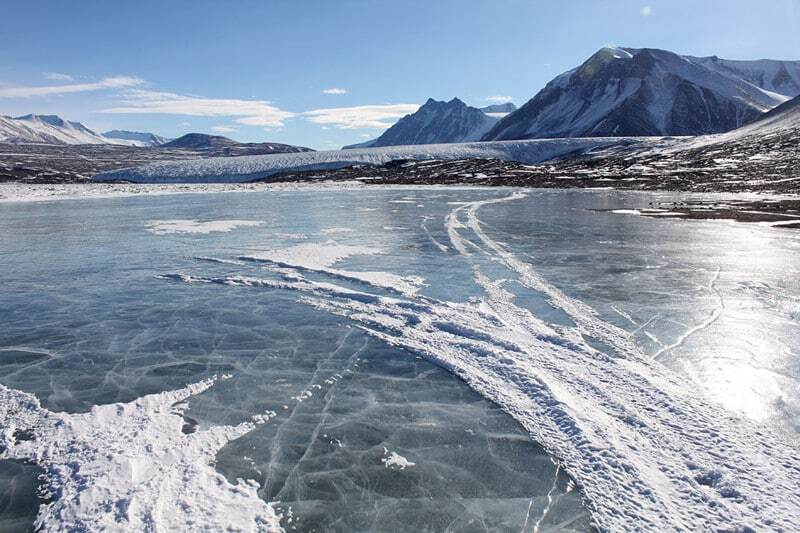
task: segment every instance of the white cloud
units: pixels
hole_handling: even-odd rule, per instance
[[[338,95],[347,94],[348,90],[343,88],[339,88],[333,87],[334,88],[328,88],[321,91],[325,94],[332,95]]]
[[[43,76],[47,79],[55,81],[74,81],[73,77],[67,74],[54,72],[43,72]]]
[[[485,98],[486,101],[494,103],[504,103],[509,102],[513,100],[513,97],[509,96],[501,95],[493,95]]]
[[[293,117],[295,113],[282,110],[263,100],[250,100],[215,98],[209,98],[165,92],[160,92],[145,90],[133,89],[125,92],[121,106],[101,110],[100,112],[122,114],[165,114],[195,116],[221,116],[240,117],[234,121],[244,125],[278,127],[283,126],[283,120]]]
[[[210,128],[212,132],[213,131],[219,133],[234,133],[238,131],[235,127],[231,126],[221,125],[217,126],[214,126]]]
[[[311,122],[324,125],[333,125],[342,129],[369,128],[383,129],[387,128],[397,119],[414,112],[419,108],[419,104],[385,104],[381,105],[370,105],[350,107],[316,109],[303,113]]]
[[[641,8],[640,12],[641,16],[646,17],[650,16],[652,13],[652,7],[650,6],[645,6]]]
[[[25,98],[73,93],[111,89],[127,88],[143,84],[145,81],[138,78],[125,76],[102,78],[99,82],[89,83],[78,83],[50,86],[37,86],[0,87],[0,97],[11,98]]]

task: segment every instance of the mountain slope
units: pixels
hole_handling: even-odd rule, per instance
[[[350,146],[345,148],[364,147],[373,147],[468,142],[478,140],[497,122],[497,118],[489,116],[480,110],[467,105],[456,97],[447,102],[430,99],[414,113],[404,117],[373,141]]]
[[[220,148],[234,146],[240,144],[229,138],[222,136],[210,135],[198,133],[190,133],[178,138],[163,144],[165,148],[209,149],[214,148]]]
[[[709,57],[689,57],[692,61],[702,65],[720,74],[745,80],[767,91],[786,96],[790,95],[794,96],[800,94],[800,69],[797,61],[760,60],[746,61],[721,59],[715,56]]]
[[[98,134],[78,122],[67,121],[55,115],[40,115],[31,114],[19,117],[13,117],[0,116],[0,143],[34,143],[57,144],[107,144],[113,142]]]
[[[212,151],[221,156],[257,155],[277,153],[289,153],[313,151],[309,148],[277,143],[266,142],[262,143],[241,143],[226,137],[199,133],[190,133],[161,145],[162,148],[174,148],[198,151]]]
[[[800,95],[765,113],[765,114],[757,120],[728,134],[723,138],[740,138],[757,135],[766,141],[771,135],[779,135],[794,139],[794,145],[800,148],[796,141],[800,136]],[[766,151],[770,146],[765,146]]]
[[[484,136],[482,140],[505,140],[550,137],[688,135],[719,133],[731,130],[758,118],[765,112],[800,93],[800,62],[758,61],[732,61],[715,58],[697,58],[654,49],[604,48],[596,53],[580,66],[557,77],[520,109],[504,118]]]
[[[124,144],[132,146],[137,146],[146,147],[163,145],[171,140],[148,132],[138,132],[123,130],[113,130],[101,134],[106,138],[117,144]]]

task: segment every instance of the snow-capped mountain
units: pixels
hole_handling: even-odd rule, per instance
[[[447,102],[430,99],[414,113],[405,116],[387,130],[377,139],[356,145],[348,146],[344,148],[376,147],[389,146],[468,142],[479,140],[497,122],[498,118],[490,116],[479,109],[467,105],[456,97]]]
[[[800,61],[775,61],[771,60],[735,61],[712,57],[698,58],[655,49],[603,48],[578,67],[558,76],[522,107],[501,120],[482,140],[503,140],[554,137],[670,135],[695,135],[726,132],[756,119],[772,108],[800,94]]]
[[[103,133],[102,136],[113,141],[115,144],[124,144],[132,146],[149,147],[162,145],[170,141],[170,139],[147,132],[139,132],[123,130],[112,130]]]
[[[495,104],[483,107],[479,109],[486,114],[497,118],[501,118],[517,110],[517,108],[515,104],[511,102],[507,102],[502,104]]]
[[[78,122],[67,121],[56,115],[40,115],[30,114],[25,116],[15,117],[0,116],[0,143],[34,143],[57,144],[114,144],[113,142],[98,134]]]

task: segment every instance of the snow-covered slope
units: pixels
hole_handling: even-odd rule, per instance
[[[370,140],[359,143],[348,145],[342,147],[343,150],[362,148],[368,148],[373,146],[376,141],[376,139],[370,139]]]
[[[747,136],[759,135],[765,138],[771,134],[794,135],[794,139],[800,139],[800,95],[788,101],[773,109],[754,122],[732,132],[724,137],[739,138]]]
[[[482,140],[502,140],[553,137],[668,135],[697,135],[726,132],[756,119],[763,113],[800,93],[800,61],[732,61],[715,58],[697,58],[654,49],[603,48],[580,66],[557,77],[520,109],[503,118]]]
[[[147,132],[139,132],[123,130],[111,130],[113,131],[104,132],[102,136],[117,144],[124,144],[132,146],[149,147],[162,145],[170,141],[170,139]]]
[[[745,61],[721,59],[715,56],[701,58],[691,57],[687,58],[725,76],[747,81],[758,87],[777,94],[794,96],[800,94],[800,69],[798,61],[760,60]]]
[[[58,144],[117,144],[96,133],[78,122],[67,121],[56,115],[38,115],[30,114],[19,117],[0,116],[0,142],[9,143],[35,143]]]
[[[168,183],[191,182],[195,183],[244,182],[262,179],[283,171],[320,170],[342,168],[360,164],[382,164],[395,160],[454,160],[476,158],[510,160],[529,164],[538,163],[569,154],[582,153],[615,145],[650,142],[648,140],[627,138],[585,138],[581,139],[545,139],[522,141],[441,144],[385,147],[313,152],[290,153],[236,157],[221,157],[191,160],[155,163],[137,167],[101,173],[93,177],[93,181],[127,181],[139,183]]]
[[[800,96],[786,102],[766,113],[756,121],[735,130],[723,134],[691,138],[665,149],[670,156],[678,157],[683,153],[711,159],[701,165],[707,168],[714,164],[729,166],[735,162],[740,173],[748,175],[752,180],[763,180],[775,173],[787,172],[791,177],[791,181],[795,181],[797,164],[800,151]],[[702,166],[695,161],[684,166]],[[767,165],[768,169],[760,168]]]
[[[375,140],[357,145],[352,145],[344,148],[372,147],[465,142],[477,141],[498,121],[497,117],[493,117],[476,108],[467,105],[456,97],[447,102],[430,99],[414,113],[405,116]]]

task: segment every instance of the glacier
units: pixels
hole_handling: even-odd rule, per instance
[[[476,158],[509,160],[532,164],[575,153],[585,153],[613,146],[623,146],[636,143],[644,146],[657,145],[662,139],[652,139],[619,137],[611,138],[554,139],[400,146],[266,155],[258,156],[224,157],[156,163],[97,174],[92,179],[97,182],[109,182],[120,181],[138,183],[201,183],[246,182],[265,179],[275,174],[286,171],[310,171],[343,168],[355,165],[379,165],[398,160],[455,160]]]

